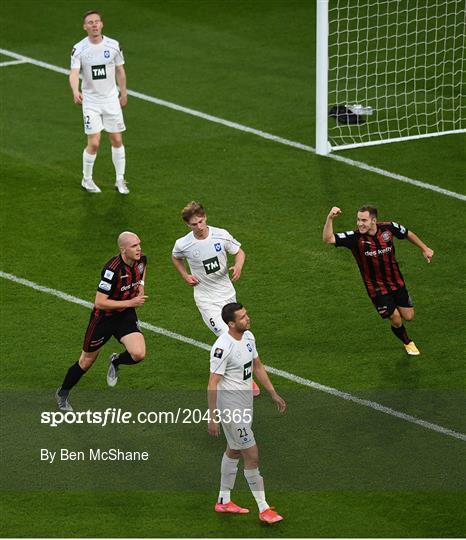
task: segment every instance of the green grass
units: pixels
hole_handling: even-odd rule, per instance
[[[207,206],[209,223],[226,228],[243,243],[248,258],[236,291],[250,313],[260,355],[266,364],[465,433],[464,296],[464,202],[133,98],[125,111],[127,171],[131,195],[124,199],[113,190],[113,172],[108,141],[104,140],[95,167],[95,179],[104,192],[95,198],[79,190],[83,144],[80,111],[73,104],[66,77],[28,64],[0,68],[2,270],[92,302],[102,265],[116,252],[116,236],[124,229],[137,231],[149,260],[146,289],[150,299],[139,312],[141,320],[209,344],[214,340],[195,308],[191,292],[169,262],[173,243],[187,231],[178,212],[191,199],[199,199]],[[213,512],[224,440],[210,441],[204,426],[156,426],[98,431],[41,426],[40,411],[54,410],[53,392],[78,356],[89,315],[88,309],[2,279],[2,485],[2,536],[46,537],[462,537],[466,530],[461,511],[465,498],[464,442],[272,376],[273,381],[290,405],[287,414],[279,419],[266,396],[259,398],[254,425],[269,499],[286,518],[279,527],[267,528],[259,523],[241,472],[237,481],[237,502],[253,509],[251,516],[219,516]],[[297,1],[106,2],[101,6],[108,34],[124,44],[129,88],[309,145],[314,145],[314,8],[311,2]],[[410,243],[398,241],[397,255],[418,312],[408,329],[423,353],[419,359],[408,358],[369,302],[351,253],[323,245],[320,233],[329,208],[335,204],[344,210],[336,225],[339,231],[353,228],[356,208],[367,201],[378,205],[382,219],[394,219],[413,229],[437,252],[430,266]],[[77,409],[106,406],[149,410],[178,405],[203,407],[209,357],[204,350],[146,331],[147,357],[141,366],[124,369],[117,393],[105,386],[105,358],[119,344],[107,343],[100,359],[72,394]],[[12,1],[1,7],[2,47],[67,68],[71,46],[81,38],[80,15],[90,7],[84,2],[46,2]],[[464,194],[464,136],[450,136],[346,152],[345,156]],[[154,456],[147,465],[112,465],[94,469],[74,462],[58,468],[38,461],[40,446],[93,445],[94,438],[133,450],[144,444]],[[108,487],[101,475],[109,473]]]

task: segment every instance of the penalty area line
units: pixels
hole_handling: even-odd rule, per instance
[[[466,434],[461,433],[421,419],[385,406],[373,401],[363,399],[348,393],[293,374],[286,371],[269,366],[265,366],[266,370],[270,373],[293,382],[369,408],[419,426],[432,431],[464,441],[466,441]],[[71,303],[77,304],[90,309],[94,306],[92,303],[61,291],[44,286],[31,281],[0,270],[0,277],[15,283],[23,285],[43,293],[51,295]],[[208,351],[210,351],[211,346],[205,343],[199,341],[151,324],[146,322],[140,321],[140,325],[145,329],[150,331]]]
[[[128,95],[148,102],[174,110],[234,129],[255,135],[264,139],[270,140],[278,143],[315,154],[315,148],[298,142],[287,139],[253,128],[215,116],[164,100],[138,92],[132,90],[128,90]],[[461,200],[466,202],[466,195],[454,192],[429,183],[414,179],[355,160],[340,155],[332,154],[328,154],[327,158],[343,163],[349,166],[365,170],[378,175],[415,186],[424,189],[436,192],[443,195]],[[15,52],[0,48],[0,53],[6,56],[17,59],[23,63],[27,63],[62,74],[69,75],[70,71],[67,69],[22,55]]]

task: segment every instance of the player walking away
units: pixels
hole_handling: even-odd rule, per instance
[[[237,474],[239,458],[242,457],[244,462],[244,475],[258,506],[260,520],[269,523],[279,522],[284,518],[270,507],[265,499],[264,482],[258,468],[259,464],[258,449],[251,426],[253,409],[252,372],[271,396],[281,414],[286,410],[286,403],[277,393],[260,359],[256,348],[254,335],[250,331],[250,320],[246,310],[240,303],[229,303],[222,308],[222,318],[229,329],[216,340],[211,350],[210,361],[210,377],[208,387],[209,417],[208,431],[211,436],[218,436],[220,431],[219,426],[220,421],[227,440],[227,446],[221,464],[221,475],[220,490],[215,511],[222,513],[249,513],[248,509],[239,507],[230,498]]]
[[[112,387],[117,384],[119,366],[123,364],[130,365],[136,364],[144,359],[146,350],[144,337],[140,330],[135,308],[143,305],[147,297],[144,293],[144,283],[146,272],[147,259],[141,250],[141,241],[135,233],[125,231],[117,237],[120,254],[112,258],[103,268],[97,289],[94,306],[85,335],[82,353],[78,361],[70,367],[61,386],[55,395],[59,408],[64,411],[73,411],[68,399],[69,393],[95,361],[103,345],[113,336],[127,349],[119,354],[114,353],[110,356],[107,377],[107,384]]]
[[[100,193],[100,189],[93,180],[93,169],[103,129],[108,132],[112,148],[112,158],[116,175],[115,188],[122,194],[128,194],[129,190],[124,179],[126,160],[122,137],[122,132],[126,129],[121,108],[127,105],[127,93],[123,54],[117,41],[102,35],[103,24],[100,13],[96,11],[88,11],[83,18],[83,28],[89,35],[74,46],[71,53],[71,69],[69,80],[75,104],[82,105],[85,133],[87,137],[87,146],[83,153],[83,172],[82,187],[90,193]],[[79,88],[79,76],[81,72],[82,78],[81,92]]]
[[[349,248],[355,258],[368,293],[374,305],[382,318],[390,320],[391,329],[395,336],[403,342],[406,352],[410,355],[417,355],[421,353],[408,335],[402,320],[411,321],[414,316],[414,308],[395,257],[394,237],[401,239],[407,239],[421,250],[424,257],[430,263],[434,254],[433,250],[426,246],[416,234],[396,222],[377,222],[377,208],[366,204],[357,211],[357,230],[333,234],[333,220],[342,213],[339,207],[333,207],[328,215],[323,231],[323,242]]]
[[[240,244],[227,230],[207,225],[207,218],[204,207],[200,203],[193,201],[182,210],[181,217],[191,230],[187,235],[177,240],[172,252],[172,260],[175,267],[187,284],[194,288],[194,299],[200,313],[206,325],[217,337],[228,330],[228,326],[223,322],[221,314],[223,306],[232,302],[236,302],[236,293],[232,282],[236,282],[240,278],[245,259],[245,254]],[[234,255],[235,260],[234,265],[228,269],[228,254]],[[260,389],[254,381],[254,389],[255,395],[259,395]],[[187,259],[191,274],[184,266]],[[232,273],[231,280],[228,273],[229,269]]]

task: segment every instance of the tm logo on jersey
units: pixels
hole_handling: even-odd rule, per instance
[[[92,78],[93,80],[106,79],[106,65],[105,64],[103,65],[91,66]]]
[[[214,257],[209,259],[202,261],[206,272],[206,274],[211,274],[216,272],[220,270],[220,265],[217,257]]]
[[[243,373],[243,380],[247,380],[247,379],[251,378],[252,374],[252,361],[248,362],[249,363],[244,364]]]

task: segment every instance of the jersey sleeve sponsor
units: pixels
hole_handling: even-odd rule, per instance
[[[340,232],[335,234],[335,247],[344,247],[351,248],[356,245],[357,241],[355,231],[347,231],[345,232]]]
[[[220,337],[214,344],[212,347],[210,355],[210,372],[215,373],[220,375],[224,375],[226,368],[229,348],[227,343]]]
[[[394,236],[395,236],[399,239],[404,239],[406,238],[408,233],[408,229],[404,226],[395,222],[390,222],[389,227]]]
[[[98,289],[99,291],[104,293],[109,293],[111,289],[111,284],[106,281],[102,280],[99,282]]]
[[[114,268],[109,268],[110,264],[107,264],[103,269],[101,273],[101,279],[98,285],[97,290],[104,294],[109,295],[114,288],[116,284],[118,275],[117,277],[118,270]]]

